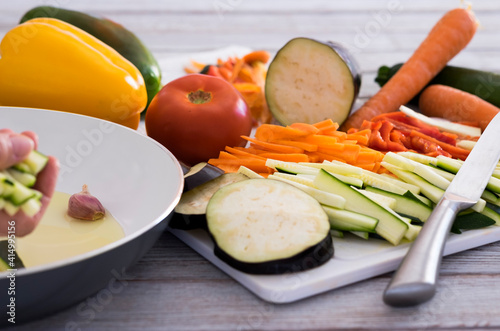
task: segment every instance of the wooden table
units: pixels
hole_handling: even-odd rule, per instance
[[[105,301],[97,301],[95,296],[82,303],[49,317],[18,327],[29,330],[43,329],[50,330],[80,329],[85,330],[147,330],[306,330],[343,329],[455,329],[500,328],[500,265],[499,260],[500,244],[491,244],[444,258],[438,292],[432,301],[414,308],[395,309],[382,304],[381,296],[392,274],[387,274],[289,304],[277,305],[262,301],[203,258],[167,231],[150,252],[124,275],[123,289]],[[363,76],[360,99],[364,100],[379,88],[373,81],[378,66],[405,61],[437,20],[448,10],[460,4],[457,0],[436,1],[424,0],[414,2],[399,0],[302,1],[224,0],[201,1],[109,0],[53,1],[25,0],[21,1],[4,1],[0,13],[0,37],[15,25],[24,12],[36,5],[51,4],[104,15],[121,23],[136,33],[155,54],[161,60],[233,45],[241,45],[274,53],[291,38],[301,36],[341,42],[349,46],[358,60]],[[482,25],[468,47],[451,62],[457,65],[500,72],[500,1],[476,0],[471,3]]]

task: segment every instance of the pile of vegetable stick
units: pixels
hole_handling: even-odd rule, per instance
[[[374,172],[385,171],[379,166],[385,154],[368,147],[371,130],[361,130],[351,133],[346,133],[338,130],[339,126],[330,119],[313,124],[297,123],[287,126],[268,124],[263,124],[256,129],[255,137],[242,137],[249,142],[246,147],[233,147],[227,146],[224,151],[221,151],[218,158],[211,159],[207,162],[227,172],[236,172],[242,165],[266,177],[275,171],[266,166],[266,159],[272,159],[290,162],[319,162],[338,160]]]

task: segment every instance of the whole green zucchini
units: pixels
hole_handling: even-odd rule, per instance
[[[39,6],[30,10],[24,14],[20,21],[22,23],[33,18],[44,17],[55,18],[64,21],[77,27],[87,32],[111,47],[136,66],[141,73],[144,79],[147,91],[148,99],[148,104],[161,88],[161,70],[156,60],[150,51],[136,35],[121,25],[106,18],[94,16],[82,12],[55,7],[49,6]]]
[[[456,88],[467,92],[473,94],[494,105],[500,108],[500,74],[467,68],[452,66],[447,66],[427,85],[436,84],[440,84]],[[396,73],[403,64],[399,63],[391,67],[385,66],[380,67],[375,81],[381,86],[382,86]],[[414,103],[419,99],[415,99],[410,103]]]

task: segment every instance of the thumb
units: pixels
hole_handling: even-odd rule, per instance
[[[25,159],[28,155],[34,148],[34,144],[33,140],[26,136],[18,134],[13,134],[11,135],[5,135],[0,138],[0,169],[4,169],[9,167]]]

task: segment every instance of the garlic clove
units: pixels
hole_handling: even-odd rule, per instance
[[[71,217],[78,219],[85,220],[97,220],[102,219],[105,215],[105,209],[101,203],[97,198],[93,196],[89,193],[87,185],[83,185],[81,192],[73,194],[69,199],[68,204],[68,209],[67,214]]]

